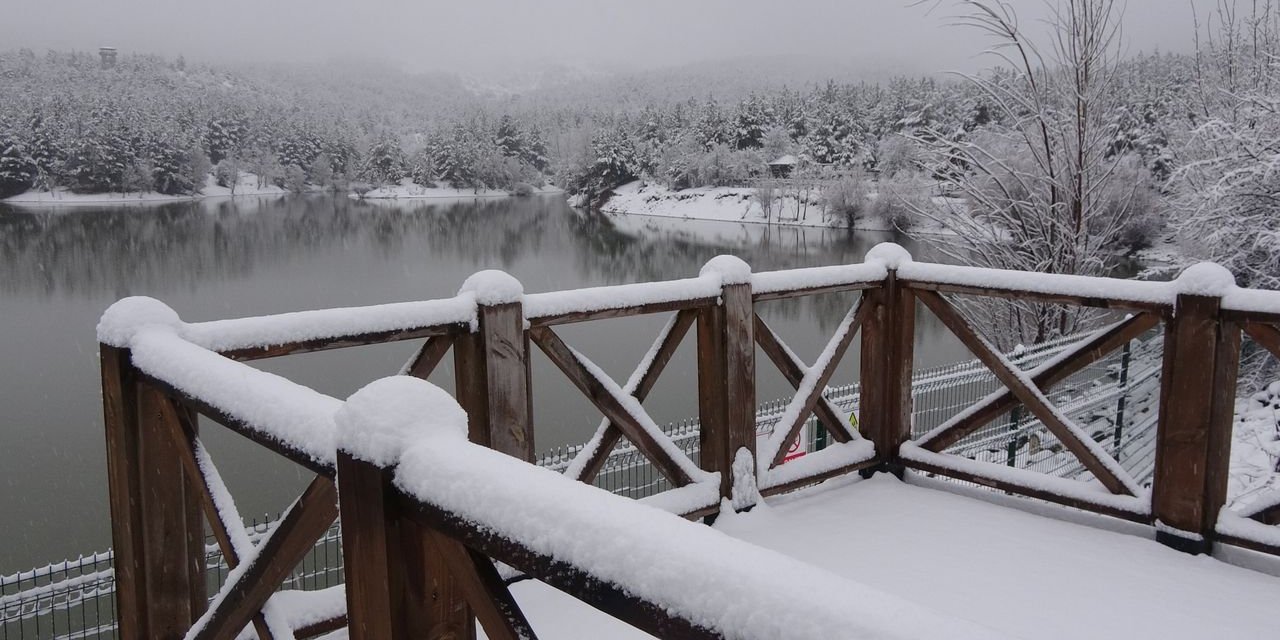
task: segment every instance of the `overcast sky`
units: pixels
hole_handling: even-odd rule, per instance
[[[410,69],[502,70],[524,65],[561,62],[650,67],[745,56],[800,54],[878,61],[921,72],[971,68],[984,43],[974,32],[945,25],[956,9],[953,0],[940,0],[938,8],[914,6],[905,0],[363,0],[0,0],[0,48],[26,47],[86,50],[109,44],[128,51],[144,51],[207,60],[227,59],[296,61],[355,55],[389,60]],[[1125,25],[1130,51],[1191,49],[1193,1],[1203,14],[1214,0],[1128,0]],[[1043,0],[1012,0],[1025,24],[1046,14]]]

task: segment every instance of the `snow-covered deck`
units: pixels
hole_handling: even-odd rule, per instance
[[[916,603],[949,617],[964,619],[1011,637],[1046,639],[1113,638],[1138,639],[1273,638],[1279,621],[1280,579],[1211,558],[1180,553],[1143,536],[1141,527],[1122,533],[1051,518],[928,487],[913,486],[880,473],[874,478],[779,498],[748,513],[722,516],[716,528],[734,537],[784,553],[849,579]],[[630,639],[651,637],[540,583],[522,582],[512,590],[540,637]]]

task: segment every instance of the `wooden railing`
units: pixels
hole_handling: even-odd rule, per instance
[[[501,272],[482,272],[467,280],[457,297],[442,300],[187,324],[157,300],[130,298],[113,305],[99,326],[120,631],[129,638],[229,638],[250,624],[262,638],[303,637],[347,624],[346,615],[290,617],[271,602],[276,588],[341,511],[353,638],[417,637],[414,630],[449,630],[470,638],[477,616],[491,637],[529,637],[486,556],[501,560],[640,627],[682,637],[713,636],[626,589],[528,550],[512,539],[501,549],[455,513],[430,509],[401,495],[393,482],[395,464],[372,464],[337,451],[335,417],[344,403],[243,363],[248,360],[401,340],[425,340],[402,373],[424,379],[453,351],[456,399],[467,414],[469,441],[528,462],[534,457],[530,355],[536,346],[604,417],[598,431],[564,475],[589,485],[616,444],[628,439],[675,487],[653,503],[688,518],[715,516],[725,500],[741,511],[763,498],[857,471],[936,474],[1154,526],[1158,539],[1187,551],[1206,551],[1215,541],[1280,554],[1273,526],[1280,517],[1280,497],[1263,499],[1253,513],[1224,515],[1233,405],[1242,334],[1280,357],[1280,293],[1236,289],[1219,267],[1199,265],[1172,284],[1009,272],[913,262],[897,245],[879,245],[860,264],[752,274],[737,258],[717,257],[695,279],[526,295],[517,280]],[[1100,445],[1046,398],[1045,390],[1160,325],[1166,335],[1154,480],[1150,489],[1135,482]],[[240,517],[200,438],[196,416],[201,414],[310,470],[316,477],[269,537],[255,547],[240,534]],[[954,305],[957,294],[1092,307],[1131,313],[1034,370],[1023,371],[1003,357]],[[911,439],[911,379],[917,302],[938,318],[1006,387],[916,440]],[[946,454],[947,448],[1019,404],[1029,411],[1096,477],[1096,485]],[[630,378],[621,385],[561,338],[556,326],[664,312],[671,316]],[[700,443],[699,465],[673,445],[642,405],[689,331],[696,333]],[[763,302],[836,292],[861,292],[814,364],[801,361],[757,311]],[[757,443],[755,423],[756,346],[797,390],[769,440]],[[846,415],[822,394],[856,336],[861,338],[859,430],[851,430]],[[207,521],[234,570],[206,608],[202,539]],[[798,459],[784,462],[785,453],[812,415],[836,444]],[[347,498],[338,505],[335,476]]]

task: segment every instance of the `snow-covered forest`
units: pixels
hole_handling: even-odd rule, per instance
[[[1105,14],[1057,15],[1057,38],[1030,39],[1000,4],[968,3],[972,25],[996,39],[995,67],[975,75],[816,81],[814,73],[725,76],[720,66],[618,75],[564,74],[515,88],[493,87],[448,74],[409,74],[371,63],[349,61],[309,66],[221,66],[126,52],[108,69],[95,53],[11,51],[0,54],[0,197],[30,191],[197,193],[211,180],[234,190],[242,173],[293,192],[324,187],[360,193],[408,179],[419,185],[516,191],[552,182],[589,200],[636,179],[674,190],[704,186],[750,188],[766,216],[777,189],[801,189],[828,216],[845,224],[872,217],[902,229],[940,226],[974,242],[963,248],[969,256],[1003,240],[1031,241],[1061,234],[1075,239],[1029,257],[988,257],[990,265],[1089,274],[1097,257],[1174,241],[1180,254],[1223,262],[1248,286],[1280,285],[1280,220],[1276,202],[1280,91],[1280,10],[1273,4],[1223,1],[1213,13],[1198,16],[1195,53],[1129,52],[1117,33],[1112,2],[1077,3]],[[767,162],[789,154],[797,160],[784,181],[771,174]],[[1061,207],[1075,228],[1059,227],[1053,218]],[[1088,40],[1091,52],[1073,47]]]

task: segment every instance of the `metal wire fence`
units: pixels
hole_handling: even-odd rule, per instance
[[[1148,335],[1054,386],[1045,395],[1100,442],[1106,444],[1120,462],[1140,483],[1149,483],[1154,465],[1154,442],[1162,344],[1158,335]],[[115,638],[113,554],[107,551],[0,578],[0,640]],[[971,458],[1030,469],[1051,475],[1088,480],[1088,473],[1034,417],[1016,409],[947,448],[947,452]],[[1003,386],[980,362],[969,361],[917,371],[913,379],[913,438],[922,435]],[[632,498],[644,498],[673,487],[631,443],[623,441],[615,447],[595,481],[596,486]],[[344,582],[339,523],[333,525],[283,585],[282,589],[319,590]],[[1018,367],[1029,370],[1062,353],[1079,335],[1008,354]],[[698,462],[699,424],[695,417],[668,424],[664,428],[681,450]],[[761,438],[771,433],[790,398],[763,402],[757,409],[757,429]],[[211,537],[206,541],[209,593],[215,593],[229,569]],[[536,464],[562,472],[585,445],[556,447],[537,456]],[[847,414],[857,415],[860,387],[856,384],[829,388],[825,395]],[[825,432],[812,417],[802,433],[801,452],[819,451],[827,442]],[[276,519],[260,518],[245,523],[252,539],[264,537]]]

